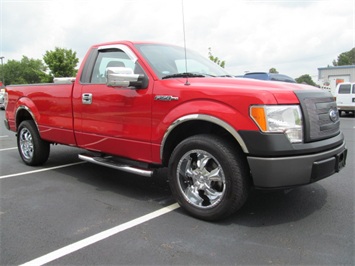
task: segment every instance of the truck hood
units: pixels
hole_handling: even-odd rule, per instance
[[[299,102],[297,97],[294,92],[302,90],[313,91],[319,91],[320,89],[315,87],[303,84],[281,82],[277,81],[267,81],[243,78],[213,78],[208,77],[204,78],[188,78],[189,88],[198,90],[209,94],[213,92],[219,94],[233,94],[237,93],[246,94],[255,94],[256,90],[258,95],[264,99],[271,98],[279,104],[296,104]],[[186,78],[179,78],[177,79],[172,79],[164,80],[165,82],[170,83],[169,86],[174,86],[173,84],[180,86],[186,83]]]
[[[278,81],[268,81],[252,79],[244,78],[190,78],[189,81],[192,85],[205,84],[202,86],[212,87],[235,88],[235,89],[242,88],[247,88],[255,90],[263,90],[274,91],[285,90],[289,91],[302,90],[313,90],[318,88],[309,85],[303,84],[282,82]]]

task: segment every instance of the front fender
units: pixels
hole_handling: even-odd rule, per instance
[[[192,120],[209,122],[218,126],[230,133],[239,144],[244,152],[248,154],[248,150],[243,140],[237,130],[259,130],[249,117],[248,110],[238,110],[226,104],[210,100],[199,100],[197,101],[190,101],[179,105],[169,111],[155,128],[153,126],[153,143],[155,142],[157,146],[159,146],[160,159],[162,159],[164,148],[170,134],[180,125],[186,122],[191,122]]]
[[[174,126],[175,121],[182,121],[184,117],[188,117],[188,119],[192,119],[194,116],[198,116],[201,120],[202,116],[204,121],[206,119],[212,122],[221,121],[217,124],[226,124],[232,130],[236,132],[239,130],[259,130],[255,124],[249,117],[249,109],[242,110],[238,110],[226,104],[211,100],[199,100],[197,101],[191,101],[185,102],[175,107],[168,112],[160,121],[155,127],[153,133],[153,142],[157,143],[161,143],[164,135],[165,135],[169,127]]]
[[[224,129],[232,135],[237,141],[245,153],[248,153],[248,149],[243,140],[235,128],[234,128],[229,124],[222,120],[216,117],[208,115],[202,114],[190,114],[192,115],[187,115],[180,118],[174,121],[167,129],[163,137],[160,151],[161,157],[162,159],[165,143],[169,136],[172,131],[178,126],[183,123],[196,120],[209,122],[219,126]]]

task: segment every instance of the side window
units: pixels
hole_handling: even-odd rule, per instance
[[[353,84],[352,89],[352,93],[355,94],[355,84]]]
[[[341,94],[350,94],[351,86],[350,84],[344,84],[339,86],[339,90],[338,93]]]
[[[122,67],[131,68],[135,72],[138,68],[141,69],[138,65],[138,63],[133,61],[126,53],[121,50],[117,49],[109,49],[105,50],[99,51],[94,65],[93,70],[91,77],[90,83],[99,84],[106,84],[105,72],[107,67]]]

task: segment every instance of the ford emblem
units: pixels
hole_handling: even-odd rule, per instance
[[[332,109],[329,111],[329,116],[331,120],[331,121],[336,122],[338,119],[338,112],[336,110]]]

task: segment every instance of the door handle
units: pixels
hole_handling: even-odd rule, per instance
[[[82,104],[92,104],[92,94],[90,93],[86,93],[82,94]]]

